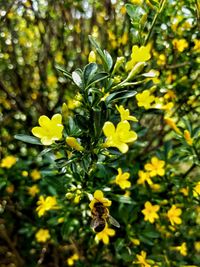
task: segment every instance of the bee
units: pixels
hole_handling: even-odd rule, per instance
[[[103,231],[106,226],[107,221],[116,227],[120,228],[120,224],[109,214],[109,210],[100,202],[95,202],[93,208],[92,213],[92,217],[93,217],[91,222],[91,226],[94,230],[94,231],[98,233],[102,231]]]

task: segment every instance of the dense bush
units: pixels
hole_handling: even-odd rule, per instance
[[[0,266],[123,266],[161,267],[200,266],[200,218],[199,214],[200,188],[200,165],[199,84],[200,41],[199,36],[199,6],[197,1],[133,0],[129,2],[123,1],[25,1],[9,1],[0,4],[1,24],[0,45],[1,49],[0,58],[1,143],[0,182],[1,197],[0,210],[2,216],[0,220]]]

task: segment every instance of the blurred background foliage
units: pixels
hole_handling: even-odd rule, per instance
[[[198,1],[193,0],[169,1],[144,0],[116,1],[107,0],[103,1],[29,0],[2,0],[0,4],[0,148],[1,159],[11,155],[18,158],[17,162],[0,169],[0,180],[1,198],[0,211],[3,216],[0,220],[0,267],[29,266],[115,266],[139,266],[136,257],[143,250],[152,255],[149,263],[139,265],[143,267],[154,266],[200,266],[199,203],[200,188],[194,199],[193,188],[200,182],[199,163],[199,114],[200,108],[199,99],[200,69],[200,14]],[[108,192],[108,198],[113,200],[112,213],[122,226],[107,247],[101,243],[97,246],[94,242],[94,236],[91,230],[87,212],[89,199],[83,198],[80,204],[78,200],[72,203],[65,198],[70,182],[79,184],[79,177],[72,177],[60,172],[55,160],[59,158],[59,154],[37,155],[42,149],[14,140],[15,133],[29,134],[41,115],[51,116],[56,113],[60,113],[62,104],[66,103],[65,115],[69,116],[76,112],[78,104],[77,88],[57,67],[63,68],[70,72],[87,65],[90,52],[93,48],[87,36],[91,35],[97,40],[101,47],[109,52],[115,62],[118,57],[124,56],[126,62],[130,60],[132,45],[151,45],[151,58],[148,62],[147,72],[153,69],[156,74],[155,78],[147,78],[144,83],[133,87],[139,93],[148,89],[159,100],[156,108],[146,109],[138,107],[135,99],[127,100],[123,102],[138,119],[140,124],[135,129],[138,134],[138,140],[128,157],[123,157],[105,168],[99,165],[95,174],[97,178],[96,189],[102,187],[116,172],[119,162],[125,170],[129,170],[133,178],[130,198],[124,197],[121,189],[115,188],[115,193]],[[155,155],[167,163],[167,174],[164,181],[158,176],[155,182],[161,185],[161,189],[155,187],[152,192],[149,186],[144,187],[137,184],[138,172],[144,169],[144,165]],[[58,195],[67,208],[59,213],[53,210],[47,217],[38,218],[35,210],[38,192],[42,195]],[[152,199],[163,207],[161,222],[153,225],[144,221],[141,212],[144,202]],[[181,208],[185,208],[182,227],[178,230],[166,223],[164,212],[175,202]],[[51,240],[48,244],[37,242],[35,235],[39,228],[51,228]],[[188,130],[194,141],[194,146],[188,145],[188,139],[178,135],[176,125],[181,132]],[[113,77],[118,84],[129,72],[124,69]],[[173,118],[176,124],[164,121],[166,115]],[[79,196],[79,187],[70,189]],[[163,3],[163,9],[159,11],[159,2]],[[159,109],[160,102],[167,107]],[[180,247],[186,241],[187,249]]]

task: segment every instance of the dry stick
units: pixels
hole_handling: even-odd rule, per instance
[[[5,240],[15,256],[19,264],[19,266],[23,266],[24,265],[24,261],[21,257],[13,244],[13,243],[10,238],[7,232],[4,224],[0,224],[0,237]]]

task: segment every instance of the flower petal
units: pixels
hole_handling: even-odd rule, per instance
[[[106,121],[103,127],[103,131],[106,137],[112,136],[115,132],[115,127],[112,122],[107,121],[107,123]]]
[[[44,128],[48,127],[48,125],[49,125],[51,121],[50,120],[47,116],[43,115],[41,116],[40,117],[38,121],[40,126]]]
[[[61,114],[56,114],[54,115],[53,115],[52,119],[51,119],[53,123],[60,124],[62,123],[62,118]]]

